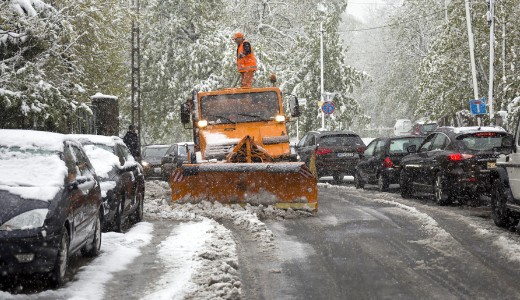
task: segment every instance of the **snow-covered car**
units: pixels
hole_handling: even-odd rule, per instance
[[[162,180],[167,181],[174,170],[179,167],[184,163],[188,162],[188,150],[194,158],[195,154],[194,149],[194,142],[181,142],[172,145],[167,151],[165,155],[161,158],[161,176]]]
[[[492,173],[493,183],[491,197],[492,216],[496,225],[500,227],[506,227],[518,225],[520,218],[520,121],[516,117],[516,130],[514,134],[514,138],[505,139],[502,141],[503,147],[511,147],[512,152],[499,158],[496,163],[497,167]]]
[[[84,135],[70,135],[74,138],[81,142],[85,149],[86,153],[93,165],[100,180],[104,209],[103,228],[106,231],[111,230],[120,232],[125,221],[129,221],[136,223],[142,220],[145,188],[143,170],[141,165],[135,161],[122,139],[116,136]]]
[[[144,169],[145,179],[161,179],[161,160],[163,156],[164,156],[171,145],[148,145],[144,147],[142,155],[142,165]]]
[[[70,256],[80,250],[84,255],[95,256],[99,254],[101,242],[101,225],[103,214],[100,185],[94,169],[79,142],[65,135],[54,133],[26,130],[14,130],[0,129],[0,208],[0,282],[16,274],[46,273],[53,285],[59,286],[64,282]]]

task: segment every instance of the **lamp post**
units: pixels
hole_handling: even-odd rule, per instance
[[[488,92],[489,110],[489,115],[491,124],[493,119],[494,114],[493,109],[493,95],[494,73],[494,44],[495,40],[494,33],[494,28],[495,24],[494,19],[494,0],[488,0],[488,22],[490,26],[490,51],[489,60],[490,58],[489,65],[489,88]]]
[[[471,22],[471,18],[469,6],[469,0],[465,0],[465,5],[467,25],[468,39],[470,51],[470,55],[472,74],[473,84],[474,98],[475,100],[479,99],[478,94],[478,86],[476,74],[476,68],[474,52],[474,42],[472,29]],[[481,122],[480,117],[477,117],[477,120],[479,127]]]

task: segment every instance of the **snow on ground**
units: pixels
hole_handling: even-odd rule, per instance
[[[481,236],[489,240],[498,249],[497,253],[503,258],[513,263],[520,263],[520,236],[516,233],[507,232],[502,229],[497,227],[493,222],[488,219],[484,219],[477,217],[470,217],[459,214],[461,213],[452,212],[444,207],[428,206],[428,209],[442,211],[442,213],[453,216],[473,229],[475,235]],[[408,203],[409,201],[388,193],[376,193],[374,198],[366,197],[366,200],[392,205],[397,207],[414,215],[423,222],[423,227],[428,233],[433,234],[432,238],[417,242],[423,243],[426,242],[433,242],[433,246],[437,249],[449,249],[453,247],[453,241],[449,241],[450,235],[444,229],[440,228],[437,222],[425,213],[420,212],[417,208],[406,205],[400,202]],[[353,187],[337,186],[319,183],[319,187],[334,188],[356,193],[359,197],[363,195]],[[383,195],[386,199],[381,199],[376,196]],[[420,205],[414,202],[414,206]]]
[[[157,263],[164,267],[164,275],[154,280],[144,289],[145,299],[241,299],[241,284],[238,274],[238,257],[236,251],[236,245],[230,230],[219,222],[235,227],[250,233],[251,238],[258,243],[259,251],[272,251],[275,247],[273,234],[260,219],[282,219],[313,216],[307,212],[284,210],[261,206],[224,206],[218,203],[203,202],[196,204],[171,205],[170,187],[167,183],[159,181],[146,182],[145,205],[145,219],[181,221],[180,225],[175,225],[170,234],[157,246],[158,252]],[[92,300],[103,299],[107,287],[116,272],[126,269],[141,253],[140,249],[151,242],[153,235],[153,223],[142,222],[135,225],[126,233],[103,232],[101,252],[99,256],[79,269],[74,276],[73,280],[57,290],[49,290],[38,293],[14,295],[0,290],[0,299],[87,299]]]
[[[152,238],[153,225],[146,222],[142,222],[137,224],[126,233],[117,233],[113,232],[103,233],[102,239],[101,254],[89,263],[80,269],[74,276],[74,281],[68,283],[63,287],[56,290],[49,290],[39,293],[28,295],[24,294],[16,295],[0,291],[0,299],[55,299],[94,300],[103,299],[105,289],[108,288],[105,284],[113,278],[113,274],[127,268],[132,262],[137,257],[141,254],[140,248],[148,244]]]

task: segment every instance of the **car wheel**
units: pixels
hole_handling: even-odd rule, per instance
[[[387,191],[389,187],[388,179],[381,173],[380,174],[379,172],[377,180],[378,179],[377,183],[378,185],[378,190],[382,192]]]
[[[343,181],[343,177],[345,177],[341,174],[335,174],[337,175],[333,175],[333,179],[335,183],[341,183]]]
[[[69,235],[67,229],[63,226],[61,238],[59,246],[58,253],[54,267],[50,274],[51,286],[58,287],[62,285],[66,282],[66,273],[68,268],[69,256]]]
[[[123,212],[124,198],[122,198],[118,205],[117,205],[113,220],[112,219],[112,224],[111,229],[116,232],[122,232],[123,218]]]
[[[355,188],[358,189],[363,189],[364,187],[364,183],[358,171],[354,175],[354,180]]]
[[[133,222],[136,223],[140,222],[143,220],[144,210],[144,199],[143,194],[144,193],[140,192],[136,195],[137,199],[137,204],[138,206],[133,214]]]
[[[447,183],[444,177],[439,171],[436,176],[435,182],[434,185],[434,197],[437,204],[442,206],[450,204],[452,201],[452,196],[447,185]]]
[[[82,254],[85,256],[91,257],[98,256],[100,252],[102,234],[101,236],[101,216],[102,212],[100,211],[99,211],[96,218],[94,231],[92,235],[91,239],[81,250]]]
[[[402,198],[411,198],[413,194],[413,192],[411,184],[407,174],[406,175],[406,171],[403,169],[400,173],[399,183],[400,185],[400,191]]]
[[[491,201],[492,217],[495,224],[499,227],[508,227],[512,225],[510,218],[510,212],[506,204],[506,199],[504,190],[504,186],[500,179],[496,179],[493,183],[491,197]]]

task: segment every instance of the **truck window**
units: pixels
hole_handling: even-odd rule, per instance
[[[200,101],[201,105],[201,117],[207,120],[209,124],[216,124],[242,122],[250,122],[272,120],[276,115],[280,114],[280,110],[277,92],[268,92],[247,93],[220,95],[211,95],[202,97]]]

